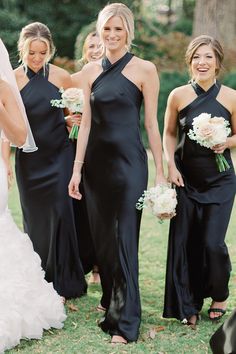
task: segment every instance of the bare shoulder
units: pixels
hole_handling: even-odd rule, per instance
[[[230,97],[232,97],[232,99],[236,100],[236,90],[227,86],[223,85],[221,85],[222,94],[226,95]]]
[[[191,85],[188,84],[184,85],[174,88],[170,93],[170,97],[179,98],[183,97],[183,96],[188,94],[193,91],[192,90]]]
[[[20,80],[24,78],[25,78],[26,75],[24,69],[22,65],[21,65],[15,69],[14,72],[15,76],[18,81],[18,79]]]
[[[157,70],[155,64],[150,61],[142,59],[138,57],[134,56],[133,59],[133,64],[137,65],[139,68],[140,69],[147,73],[157,72]]]
[[[82,80],[82,75],[81,71],[79,71],[71,75],[72,83],[74,87],[79,87],[80,89]]]
[[[49,64],[49,81],[51,81],[55,86],[60,87],[67,88],[72,86],[72,82],[71,75],[64,69],[55,65],[51,64]]]

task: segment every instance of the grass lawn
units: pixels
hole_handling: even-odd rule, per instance
[[[110,337],[102,332],[97,326],[97,322],[102,315],[94,310],[100,300],[101,291],[99,285],[89,285],[88,294],[80,299],[67,302],[66,308],[68,317],[63,330],[54,330],[46,331],[42,340],[22,341],[20,345],[7,353],[41,353],[45,354],[54,353],[76,354],[105,353],[142,353],[165,354],[174,353],[178,354],[211,353],[208,343],[211,335],[222,322],[212,323],[207,319],[207,310],[210,303],[209,298],[205,301],[201,320],[195,331],[181,324],[175,320],[167,320],[162,318],[165,271],[167,240],[168,232],[168,221],[161,224],[151,215],[144,211],[140,239],[140,282],[142,305],[142,322],[140,332],[140,337],[137,343],[133,343],[126,346],[122,345],[113,347],[109,342]],[[227,244],[231,255],[232,271],[230,282],[230,293],[227,316],[235,306],[236,300],[236,202],[227,235]],[[21,216],[16,186],[11,187],[9,203],[13,216],[17,223],[21,226]],[[150,184],[153,180],[153,163],[150,159],[149,163],[150,173]],[[76,312],[71,309],[71,304],[75,305]]]

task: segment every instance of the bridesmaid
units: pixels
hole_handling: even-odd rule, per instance
[[[72,144],[68,137],[63,109],[52,107],[50,103],[51,99],[60,99],[59,89],[63,86],[64,90],[72,85],[71,77],[66,71],[49,63],[55,49],[49,28],[42,23],[36,22],[23,27],[18,42],[19,55],[22,63],[15,71],[16,78],[26,110],[29,121],[38,149],[34,154],[26,154],[17,148],[16,155],[16,174],[23,216],[24,229],[31,239],[35,250],[41,258],[46,280],[53,283],[55,288],[59,294],[67,299],[78,297],[86,293],[87,286],[79,256],[72,200],[67,193],[69,180],[73,165],[74,152]]]
[[[235,196],[236,186],[235,174],[230,154],[230,149],[236,146],[236,92],[232,89],[222,85],[216,78],[222,65],[223,51],[219,41],[209,36],[203,35],[194,39],[189,45],[186,52],[186,61],[191,74],[191,80],[189,84],[174,89],[169,96],[165,117],[164,142],[164,149],[168,165],[169,181],[176,185],[178,197],[177,215],[170,222],[169,240],[165,294],[164,317],[173,317],[185,322],[195,328],[196,322],[203,305],[204,298],[209,297],[213,300],[208,311],[210,320],[217,320],[226,312],[226,300],[229,294],[228,285],[231,267],[228,251],[225,242],[225,237]],[[193,119],[204,112],[209,113],[213,117],[222,117],[231,124],[232,136],[228,137],[225,143],[214,146],[212,150],[204,147],[189,138],[187,134],[192,127]],[[223,173],[218,171],[215,158],[216,154],[223,154],[231,168]]]
[[[95,251],[91,235],[86,207],[86,199],[84,195],[84,198],[80,201],[73,199],[74,206],[77,217],[76,219],[76,223],[78,238],[80,253],[81,260],[85,273],[92,271],[89,281],[90,284],[99,284],[100,282],[99,269],[98,269]],[[82,57],[79,62],[81,69],[86,63],[91,62],[98,60],[102,53],[99,36],[95,31],[89,33],[85,39],[82,51]],[[72,75],[73,86],[82,89],[83,80],[81,70]],[[81,115],[68,116],[71,118],[73,124],[77,122],[78,126],[80,123]]]
[[[100,322],[101,329],[110,334],[112,343],[127,343],[138,339],[139,329],[141,318],[141,309],[138,278],[138,248],[141,212],[135,209],[136,202],[146,188],[148,175],[147,166],[147,155],[141,140],[140,123],[140,110],[143,99],[145,106],[145,126],[148,134],[149,142],[156,166],[156,174],[155,183],[166,183],[163,173],[161,141],[157,121],[157,105],[159,86],[159,80],[155,66],[150,62],[141,59],[128,52],[134,37],[134,21],[132,12],[127,6],[121,3],[114,3],[104,7],[99,14],[97,25],[97,30],[105,50],[105,57],[100,61],[88,63],[82,70],[85,96],[85,106],[77,143],[77,151],[73,174],[69,187],[70,195],[77,199],[81,199],[81,192],[78,188],[81,180],[81,166],[85,166],[83,172],[85,192],[89,214],[92,236],[95,244],[103,294],[101,304],[105,311],[105,316]]]

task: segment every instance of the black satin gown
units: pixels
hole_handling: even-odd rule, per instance
[[[58,88],[47,80],[50,66],[46,66],[45,74],[42,68],[37,74],[28,68],[27,73],[29,81],[21,91],[22,97],[38,151],[28,154],[19,149],[16,150],[16,175],[23,215],[23,222],[24,230],[31,239],[35,250],[41,258],[46,280],[53,283],[58,293],[66,298],[76,298],[86,293],[87,286],[79,257],[79,253],[72,200],[68,194],[68,186],[72,172],[74,153],[72,144],[68,137],[64,117],[63,110],[56,107],[51,107],[50,99],[60,99],[60,94]]]
[[[178,199],[177,214],[170,222],[170,224],[165,293],[164,316],[168,318],[187,319],[201,310],[204,298],[209,297],[216,301],[225,301],[229,295],[228,284],[231,269],[231,265],[227,247],[224,241],[233,205],[236,189],[236,180],[229,149],[225,150],[224,155],[230,165],[230,169],[224,172],[218,172],[214,152],[189,139],[187,133],[192,127],[193,118],[204,112],[208,113],[212,116],[223,117],[231,123],[231,113],[216,99],[221,86],[217,81],[206,93],[196,82],[192,86],[198,96],[195,100],[179,112],[179,142],[175,155],[175,159],[177,167],[183,176],[185,187],[177,188]]]
[[[90,133],[85,157],[84,172],[84,181],[88,212],[90,219],[91,230],[94,241],[103,293],[101,303],[107,310],[104,318],[100,323],[101,328],[112,335],[121,335],[129,341],[136,341],[138,337],[141,314],[140,297],[138,279],[138,245],[141,214],[135,207],[136,202],[146,188],[147,184],[147,156],[141,140],[140,125],[140,109],[143,97],[142,93],[136,86],[121,73],[127,63],[132,59],[132,53],[127,53],[112,65],[106,57],[102,63],[103,71],[92,85],[91,100],[92,120]]]

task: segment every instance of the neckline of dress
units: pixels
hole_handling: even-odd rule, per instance
[[[131,53],[127,51],[125,54],[113,63],[111,63],[109,59],[107,59],[109,58],[105,56],[102,61],[102,66],[104,70],[106,70],[113,66],[118,64],[119,63],[129,55],[131,54]]]
[[[205,90],[195,81],[191,81],[191,83],[192,87],[196,90],[194,91],[197,91],[201,93],[207,93],[209,92],[216,87],[219,88],[220,86],[218,81],[216,79],[215,82],[206,90]]]
[[[39,71],[36,72],[32,70],[28,65],[27,67],[27,75],[28,73],[30,77],[37,76],[46,76],[48,72],[49,68],[49,64],[46,64],[45,66],[45,70],[43,66]]]

